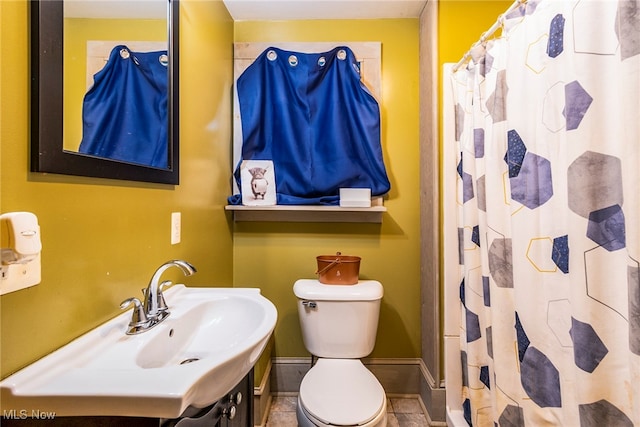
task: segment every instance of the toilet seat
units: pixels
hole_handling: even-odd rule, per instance
[[[362,363],[359,359],[326,359],[320,358],[304,377],[300,387],[299,400],[302,408],[310,418],[315,419],[323,424],[339,426],[346,426],[363,425],[375,419],[386,407],[386,398],[384,390],[376,378]]]

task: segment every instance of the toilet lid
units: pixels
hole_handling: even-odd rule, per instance
[[[324,359],[320,358],[303,378],[300,388],[299,398],[304,409],[310,414],[325,424],[340,425],[355,425],[364,424],[376,417],[384,405],[385,395],[383,388],[374,375],[357,359]]]

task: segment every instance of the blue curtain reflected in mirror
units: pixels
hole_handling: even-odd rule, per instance
[[[167,77],[168,51],[142,52],[133,52],[125,45],[118,45],[113,48],[105,65],[94,77],[94,83],[85,96],[83,102],[82,119],[83,123],[82,141],[79,148],[80,153],[127,162],[142,164],[164,169],[168,168],[168,129],[167,104],[168,81]]]

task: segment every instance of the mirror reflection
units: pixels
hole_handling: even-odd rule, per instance
[[[31,172],[38,172],[179,185],[179,33],[180,9],[178,0],[32,0],[29,2],[30,18],[31,108]],[[95,72],[89,66],[88,41],[107,41],[106,53],[97,68],[101,71],[114,47],[135,42],[162,42],[162,50],[168,49],[168,66],[162,69],[160,80],[167,79],[168,91],[167,102],[159,104],[167,108],[167,120],[160,125],[146,125],[146,130],[166,126],[168,130],[166,139],[167,167],[156,167],[148,163],[136,163],[79,153],[83,135],[82,106],[87,92],[87,78],[92,85]],[[74,17],[64,18],[65,6],[83,7],[91,10],[90,16],[85,12]],[[135,101],[121,103],[128,108],[137,108],[146,97],[136,92]],[[113,123],[123,120],[123,113],[111,112],[105,116]],[[113,14],[125,6],[137,5],[139,8]],[[162,17],[148,14],[149,10],[158,10]],[[94,132],[100,135],[104,129],[96,125]],[[73,71],[72,62],[79,62],[79,70]],[[114,97],[123,91],[107,90]],[[128,51],[137,52],[134,47],[128,46]],[[144,11],[143,16],[134,10]],[[113,31],[121,26],[123,31]],[[150,26],[158,29],[152,31]]]
[[[167,0],[75,0],[64,2],[63,59],[63,151],[164,169],[169,169],[168,102],[168,49]]]

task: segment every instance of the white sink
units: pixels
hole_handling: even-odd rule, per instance
[[[250,371],[262,352],[274,328],[277,317],[276,307],[255,288],[188,288],[183,285],[176,285],[164,293],[172,315],[150,330],[138,335],[125,335],[132,311],[127,311],[0,382],[1,411],[19,410],[54,412],[59,416],[113,415],[170,418],[179,417],[188,406],[204,407],[220,399]]]

